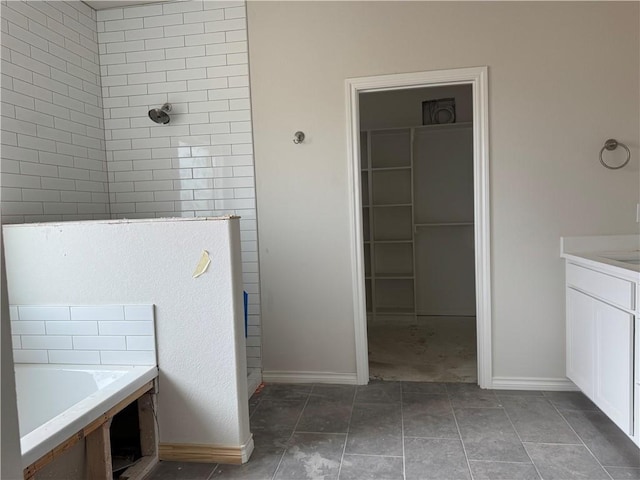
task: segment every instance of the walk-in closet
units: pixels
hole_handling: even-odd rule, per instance
[[[473,127],[472,120],[472,89],[470,84],[366,93],[360,95],[360,123],[361,183],[368,340],[370,377],[388,380],[404,380],[475,383],[477,379],[475,299]]]

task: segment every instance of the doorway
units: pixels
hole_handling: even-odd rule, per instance
[[[371,376],[387,379],[477,382],[483,388],[491,387],[491,328],[489,254],[487,95],[486,68],[477,68],[347,79],[349,157],[352,189],[352,255],[358,384],[366,384]],[[403,119],[397,107],[403,99],[422,97],[417,113],[420,121]],[[446,353],[453,344],[468,361],[447,378]],[[467,162],[419,161],[415,158],[442,158],[442,152],[453,147],[454,156],[467,158]],[[445,117],[435,118],[436,125],[422,125],[433,123],[434,99],[445,107]],[[404,368],[393,370],[403,361],[399,355],[412,358]],[[456,105],[456,118],[449,118],[452,98]],[[440,180],[423,189],[423,183],[439,176]],[[443,180],[447,175],[454,180],[452,185]],[[433,205],[448,205],[434,210]]]

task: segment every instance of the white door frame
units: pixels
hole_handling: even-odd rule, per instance
[[[354,310],[357,384],[368,384],[369,378],[366,304],[362,226],[362,210],[360,176],[360,142],[359,93],[424,87],[471,84],[473,94],[474,197],[474,231],[475,253],[478,382],[481,388],[492,388],[491,304],[490,235],[489,154],[488,115],[488,68],[478,67],[353,78],[346,80],[347,134],[349,177],[352,278],[354,297]]]

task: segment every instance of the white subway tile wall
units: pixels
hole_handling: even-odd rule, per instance
[[[240,215],[244,288],[248,293],[248,368],[261,368],[261,339],[255,191],[247,50],[246,12],[244,1],[189,0],[95,11],[80,1],[50,2],[1,1],[0,10],[2,36],[1,95],[2,210],[4,223],[143,217]],[[156,125],[146,116],[149,109],[159,107],[167,101],[174,105],[169,125]],[[91,326],[71,319],[56,326],[49,318],[50,328],[98,335]],[[21,319],[20,332],[40,333],[41,321]]]
[[[10,313],[14,359],[14,363],[39,363],[105,365],[155,365],[156,361],[154,305],[148,305],[38,306],[19,305],[10,307]]]
[[[248,292],[248,368],[261,368],[260,317],[255,189],[248,68],[246,11],[244,1],[187,0],[97,11],[98,39],[111,212],[113,218],[141,218],[175,216],[204,216],[234,214],[241,216],[242,261],[244,278],[244,290]],[[165,102],[172,103],[171,122],[165,125],[154,124],[148,117],[148,110],[162,106]],[[101,325],[101,335],[105,334],[110,325]]]
[[[82,2],[2,1],[0,5],[2,55],[1,105],[2,209],[4,223],[94,219],[110,218],[106,161],[96,12]]]

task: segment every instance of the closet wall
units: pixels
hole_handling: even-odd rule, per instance
[[[360,96],[362,192],[366,288],[369,319],[374,322],[413,322],[421,316],[449,315],[454,316],[475,316],[475,286],[474,269],[472,93],[470,86],[428,88],[364,94]],[[422,126],[422,101],[450,97],[456,99],[456,123]]]

